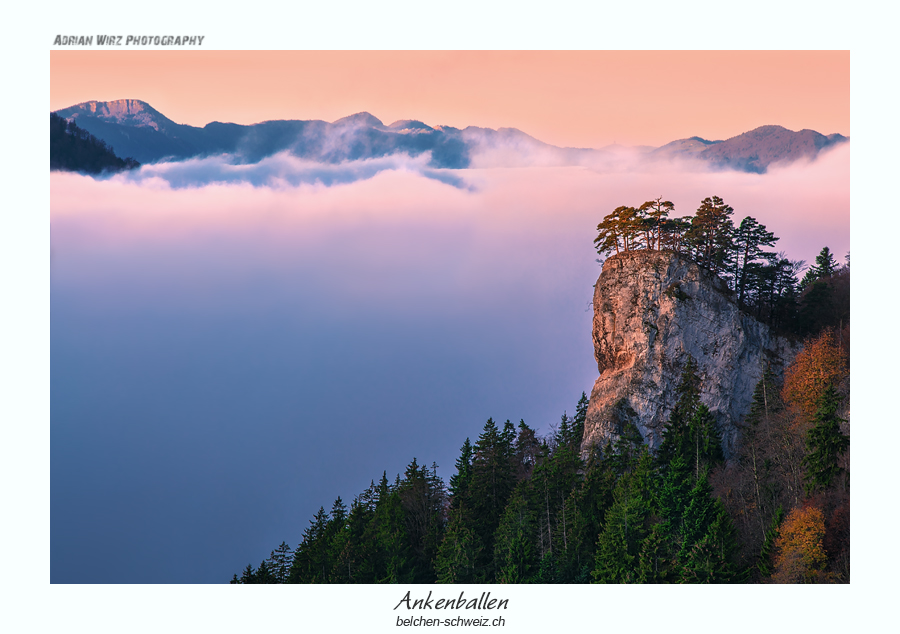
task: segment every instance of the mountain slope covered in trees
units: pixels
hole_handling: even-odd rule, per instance
[[[50,170],[74,171],[92,174],[99,174],[103,172],[115,172],[139,167],[140,163],[131,158],[122,159],[115,154],[112,147],[78,126],[74,121],[67,121],[54,113],[50,113]]]

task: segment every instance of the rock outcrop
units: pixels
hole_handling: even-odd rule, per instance
[[[600,376],[594,384],[587,413],[582,451],[586,454],[594,444],[602,446],[618,437],[629,423],[634,423],[648,446],[657,449],[676,398],[680,376],[690,354],[696,360],[702,383],[701,399],[716,417],[726,458],[735,454],[739,433],[737,424],[749,410],[754,389],[767,364],[779,373],[797,352],[789,342],[772,334],[767,326],[740,311],[722,279],[675,252],[641,250],[615,255],[606,260],[594,291],[593,343]]]

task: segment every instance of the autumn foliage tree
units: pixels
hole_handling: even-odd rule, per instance
[[[849,362],[846,352],[831,331],[825,331],[807,342],[792,364],[786,368],[782,396],[787,405],[799,411],[807,423],[813,421],[819,406],[819,401],[826,389],[831,385],[840,390],[845,378],[849,376]]]
[[[813,505],[792,510],[783,523],[775,544],[777,551],[773,575],[770,580],[775,583],[820,583],[830,581],[825,571],[828,558],[824,549],[825,521],[822,511]]]

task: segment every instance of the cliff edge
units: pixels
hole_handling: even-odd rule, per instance
[[[648,447],[657,448],[677,397],[676,392],[682,371],[690,354],[696,361],[702,383],[700,399],[716,417],[726,459],[735,454],[739,433],[737,423],[749,412],[754,389],[768,363],[778,375],[798,351],[786,340],[773,334],[767,326],[740,311],[724,281],[683,256],[671,251],[639,250],[611,256],[605,261],[594,291],[593,344],[600,375],[592,388],[581,451],[586,455],[594,445],[602,446],[618,437],[629,422],[636,426]]]

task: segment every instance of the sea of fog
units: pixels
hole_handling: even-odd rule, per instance
[[[718,195],[735,208],[735,220],[751,214],[782,238],[777,247],[793,259],[810,260],[826,244],[841,258],[849,250],[849,147],[818,159],[764,175],[707,172],[670,165],[607,172],[584,167],[487,168],[457,171],[425,170],[421,162],[357,165],[333,178],[309,177],[297,165],[275,165],[274,175],[220,177],[211,162],[144,167],[141,173],[98,180],[74,174],[51,174],[51,581],[55,583],[217,583],[264,559],[282,540],[295,547],[314,512],[341,496],[347,503],[385,471],[391,481],[412,460],[436,465],[446,482],[465,437],[475,440],[487,419],[524,421],[545,434],[597,378],[590,333],[592,286],[600,270],[592,244],[600,218],[614,208],[662,196],[676,204],[676,215],[691,214],[705,196]]]

